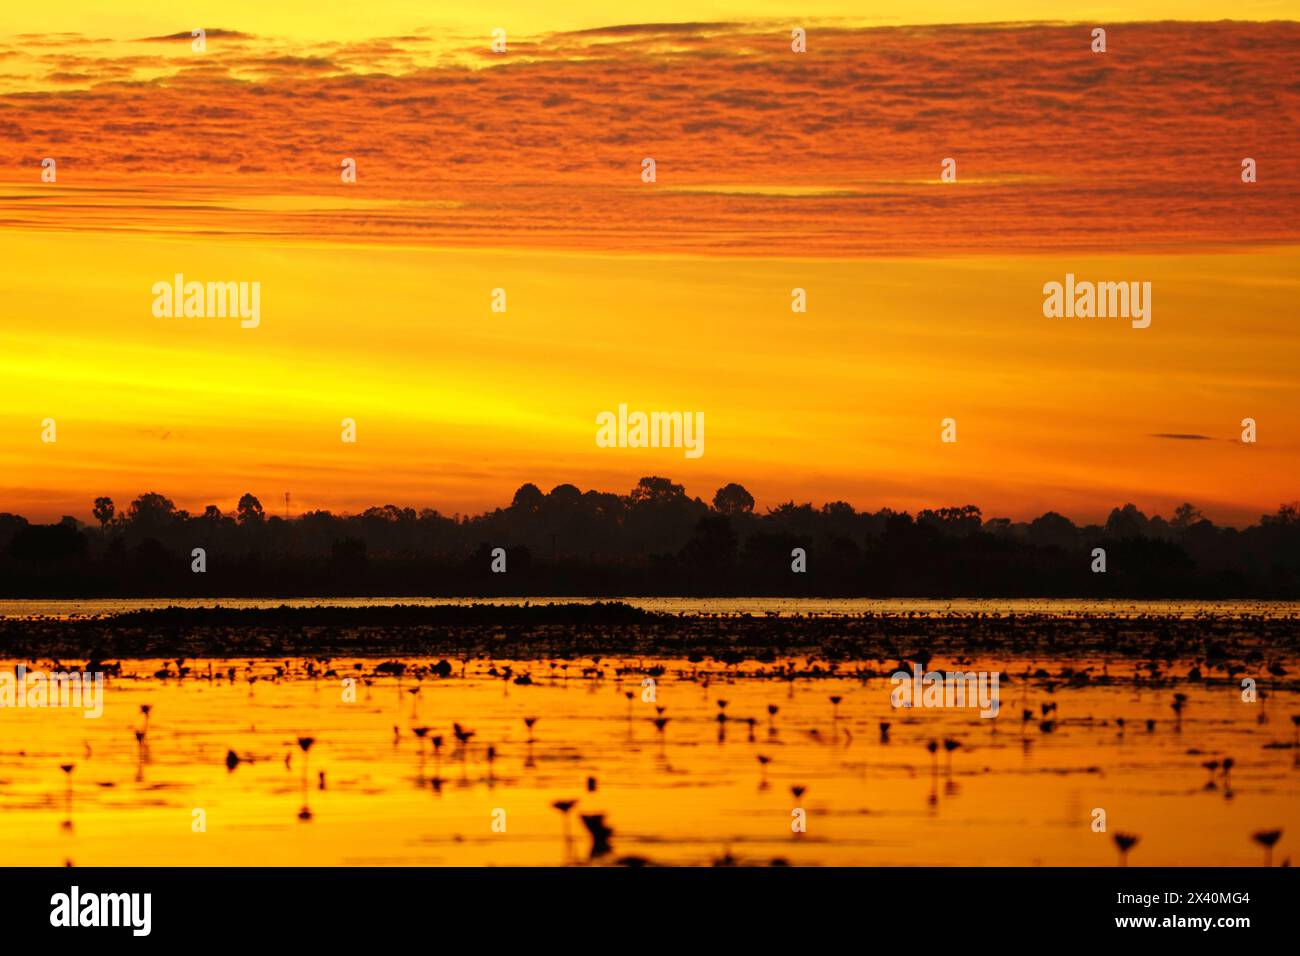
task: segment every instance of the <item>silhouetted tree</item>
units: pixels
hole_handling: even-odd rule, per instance
[[[1010,519],[1003,517],[997,517],[984,520],[983,529],[986,533],[999,537],[1011,537],[1014,533],[1014,528]]]
[[[173,525],[179,516],[174,503],[168,498],[158,493],[150,492],[137,497],[132,503],[127,514],[127,521],[134,539],[146,537],[161,537]]]
[[[1068,550],[1076,548],[1079,542],[1079,530],[1073,522],[1056,512],[1050,511],[1030,522],[1027,530],[1029,540],[1034,544],[1046,547],[1053,547]]]
[[[109,522],[113,519],[115,512],[115,506],[111,498],[104,496],[96,498],[93,503],[92,514],[99,522],[102,528],[106,527]]]
[[[237,517],[239,524],[244,525],[261,522],[265,519],[263,507],[259,500],[250,493],[245,493],[239,500],[237,506]]]
[[[509,506],[462,518],[387,503],[350,515],[311,510],[290,520],[266,515],[256,498],[246,493],[230,516],[211,504],[194,518],[156,491],[139,496],[124,513],[94,509],[99,525],[86,530],[74,519],[34,526],[21,516],[0,514],[0,593],[13,596],[121,594],[506,594],[791,594],[932,596],[1193,597],[1300,598],[1300,504],[1286,503],[1248,528],[1217,527],[1189,504],[1149,518],[1132,505],[1114,509],[1105,524],[1080,526],[1053,511],[1027,522],[982,518],[975,505],[921,510],[917,518],[885,508],[861,514],[848,502],[786,503],[756,514],[743,487],[733,483],[718,490],[712,508],[666,477],[645,477],[627,494],[580,489],[564,482],[544,496],[535,485],[522,485]],[[214,558],[209,575],[189,574],[189,551],[201,543]],[[1108,549],[1108,574],[1090,574],[1087,548],[1101,544]],[[509,574],[493,575],[485,541],[507,550]],[[796,546],[807,552],[808,574],[791,573],[792,551]]]
[[[9,543],[19,530],[29,525],[27,519],[21,516],[9,513],[0,513],[0,549],[7,547]]]
[[[1124,505],[1122,509],[1113,509],[1108,517],[1106,525],[1106,532],[1108,536],[1116,538],[1138,538],[1144,536],[1149,526],[1149,519],[1132,503]]]
[[[1176,508],[1173,517],[1169,523],[1172,528],[1178,531],[1184,531],[1203,519],[1201,512],[1190,503],[1183,503]]]
[[[753,496],[742,486],[733,482],[721,487],[715,494],[713,500],[713,508],[724,515],[748,514],[752,512],[755,504]]]
[[[643,477],[629,495],[632,505],[659,505],[673,503],[685,499],[685,490],[683,485],[677,484],[668,479],[660,477]]]
[[[1281,505],[1274,515],[1261,515],[1261,525],[1277,527],[1291,527],[1300,526],[1300,502],[1292,502]]]
[[[947,507],[933,510],[927,509],[920,512],[917,518],[917,523],[935,528],[946,533],[955,534],[972,534],[980,530],[982,523],[981,510],[972,504],[961,507]]]
[[[7,550],[10,556],[19,561],[39,565],[64,565],[83,554],[87,545],[86,536],[73,525],[61,522],[53,525],[26,525],[17,531],[10,541]]]
[[[545,503],[545,496],[535,484],[526,483],[517,490],[510,505],[512,510],[524,515],[536,514]]]
[[[554,487],[547,496],[546,503],[549,507],[560,509],[569,509],[575,507],[582,498],[582,491],[572,484],[564,483]]]

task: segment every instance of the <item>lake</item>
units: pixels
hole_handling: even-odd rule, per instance
[[[1269,657],[1288,677],[1261,675],[1262,699],[1247,703],[1232,676],[1192,677],[1193,660],[1170,662],[1154,675],[1140,661],[1091,656],[934,658],[929,667],[1004,672],[999,717],[984,720],[972,708],[893,708],[890,680],[875,661],[816,666],[805,660],[718,662],[646,657],[556,660],[454,659],[446,677],[429,670],[440,658],[403,658],[400,676],[374,658],[187,660],[180,679],[175,661],[131,660],[106,684],[103,717],[89,720],[68,709],[0,708],[0,865],[604,865],[618,862],[678,865],[1117,865],[1116,832],[1137,835],[1128,865],[1259,865],[1266,853],[1252,834],[1281,829],[1273,863],[1293,855],[1300,828],[1300,706],[1294,652]],[[603,814],[610,851],[598,854],[582,815]],[[577,801],[568,815],[554,808],[555,801]],[[453,724],[474,735],[459,744]]]

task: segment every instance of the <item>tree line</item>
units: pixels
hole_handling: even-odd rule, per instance
[[[1217,526],[1189,503],[1167,516],[1147,515],[1130,503],[1112,510],[1104,524],[1079,525],[1055,511],[1024,522],[985,516],[975,505],[897,512],[887,508],[861,512],[841,500],[816,506],[789,501],[760,512],[744,486],[727,483],[707,503],[665,477],[645,477],[623,495],[561,484],[544,493],[531,482],[519,488],[508,506],[470,517],[387,505],[348,515],[316,509],[287,519],[268,512],[253,494],[243,494],[232,513],[211,505],[194,515],[156,491],[142,494],[120,510],[108,496],[94,499],[91,524],[67,516],[55,524],[34,524],[19,516],[0,512],[0,592],[7,596],[619,595],[1030,596],[1097,597],[1300,598],[1300,504],[1289,503],[1244,529]],[[1095,571],[1097,548],[1105,550],[1105,573]],[[205,571],[196,574],[196,549],[201,549]]]

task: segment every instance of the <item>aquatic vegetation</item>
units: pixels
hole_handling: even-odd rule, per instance
[[[1118,832],[1113,835],[1113,840],[1119,852],[1119,866],[1123,867],[1127,865],[1127,854],[1140,840],[1139,836],[1131,834]]]
[[[676,619],[672,628],[640,619],[598,633],[544,623],[493,628],[375,624],[304,633],[295,625],[257,625],[239,637],[280,652],[212,658],[194,653],[122,658],[108,666],[103,720],[55,710],[3,710],[9,740],[0,782],[0,862],[166,864],[183,845],[186,863],[707,865],[1126,864],[1138,842],[1135,831],[1098,839],[1084,811],[1076,827],[1062,826],[1061,806],[1123,806],[1126,825],[1142,832],[1142,864],[1243,864],[1257,845],[1269,865],[1285,830],[1300,826],[1293,737],[1256,722],[1266,703],[1242,702],[1241,674],[1267,675],[1268,707],[1300,733],[1296,621],[1068,616],[1068,623],[986,613]],[[897,662],[923,660],[936,670],[996,671],[1015,678],[1003,685],[1001,717],[983,719],[970,709],[893,706],[889,687]],[[190,807],[203,806],[221,840],[187,841]],[[572,817],[581,791],[590,853],[572,853]],[[510,831],[488,840],[484,805],[510,808]],[[154,639],[133,627],[117,629],[116,650],[145,646]],[[807,838],[791,841],[791,799],[806,813]],[[41,754],[82,753],[75,795],[71,762],[59,765]],[[450,740],[457,779],[443,780],[441,763]],[[656,693],[645,699],[630,688],[653,675]],[[557,853],[551,811],[561,813],[563,852]],[[997,719],[1021,728],[1020,734],[996,734]],[[285,796],[298,791],[297,827]]]
[[[1282,830],[1278,830],[1260,831],[1253,834],[1251,838],[1265,849],[1265,860],[1263,865],[1270,868],[1272,864],[1272,852],[1273,848],[1282,836]]]

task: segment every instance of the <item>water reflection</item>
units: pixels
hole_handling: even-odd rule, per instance
[[[1277,863],[1288,859],[1300,822],[1300,695],[1283,675],[1263,684],[1256,702],[1244,702],[1236,679],[1190,675],[1196,661],[1165,661],[1155,677],[1136,664],[1085,658],[1050,661],[969,658],[962,668],[1003,670],[1001,716],[982,720],[974,709],[892,708],[887,666],[851,660],[812,678],[808,663],[634,658],[567,661],[471,660],[452,668],[439,660],[192,660],[182,675],[175,661],[128,661],[108,684],[100,720],[61,709],[0,709],[0,865],[234,864],[554,865],[565,864],[1116,865],[1117,834],[1139,839],[1119,854],[1129,865]],[[1094,829],[1097,810],[1105,811],[1106,831]]]

